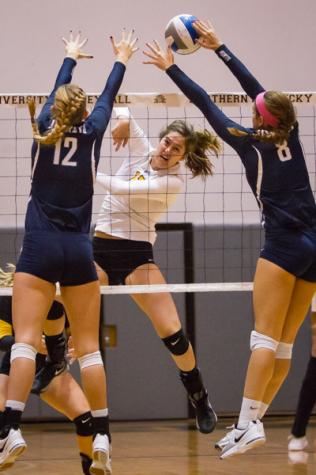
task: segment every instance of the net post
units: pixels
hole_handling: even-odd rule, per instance
[[[184,278],[186,284],[194,283],[195,276],[194,273],[194,246],[193,223],[159,223],[155,226],[157,231],[182,231],[183,235],[184,271],[185,269]],[[196,342],[195,327],[195,292],[185,292],[185,318],[186,332],[195,353]],[[195,418],[195,413],[193,408],[188,400],[188,412],[189,418]]]

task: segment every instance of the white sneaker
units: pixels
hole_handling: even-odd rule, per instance
[[[229,441],[223,449],[220,458],[223,459],[236,455],[244,453],[249,450],[253,448],[261,445],[265,443],[266,439],[264,431],[262,422],[259,420],[255,421],[250,421],[245,429],[241,429],[235,428],[227,434]]]
[[[308,452],[302,451],[289,451],[288,454],[288,463],[292,465],[305,465],[308,463],[308,459],[309,455]]]
[[[306,436],[296,438],[295,436],[291,435],[288,438],[289,441],[288,446],[288,450],[291,451],[301,451],[305,449],[308,445],[308,441],[306,437]]]
[[[110,451],[111,451],[108,437],[107,435],[97,434],[93,442],[93,453],[92,462],[91,466],[89,470],[91,475],[108,475],[112,474],[111,461]]]
[[[217,442],[215,443],[214,447],[219,450],[223,450],[229,442],[230,438],[230,435],[229,435],[232,429],[233,430],[235,427],[234,423],[233,425],[225,427],[227,428],[225,429],[230,429],[230,431],[222,438]]]
[[[15,462],[16,458],[24,452],[27,447],[26,443],[22,436],[20,429],[14,430],[16,429],[11,428],[8,434],[4,439],[0,439],[0,471],[9,468]]]

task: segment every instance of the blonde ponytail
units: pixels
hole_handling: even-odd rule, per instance
[[[14,275],[16,267],[14,264],[10,263],[8,263],[7,265],[6,263],[7,271],[4,271],[1,267],[0,270],[0,287],[12,287],[13,285]]]

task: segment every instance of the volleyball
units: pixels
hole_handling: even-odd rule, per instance
[[[201,47],[200,45],[195,43],[195,41],[199,36],[196,31],[193,27],[192,23],[198,19],[194,16],[189,14],[181,14],[172,18],[167,25],[165,31],[165,37],[170,44],[173,51],[180,54],[190,54],[194,52]]]

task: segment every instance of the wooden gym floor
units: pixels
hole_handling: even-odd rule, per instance
[[[220,475],[224,474],[235,475],[316,475],[316,418],[312,419],[308,429],[309,448],[304,452],[298,452],[289,457],[287,450],[287,438],[291,426],[292,418],[268,418],[265,424],[267,439],[266,444],[243,455],[222,461],[218,458],[218,452],[213,448],[214,442],[224,435],[226,426],[233,422],[228,419],[221,420],[215,432],[209,436],[200,434],[186,421],[124,422],[112,423],[113,447],[113,475]],[[12,468],[4,473],[15,475],[82,475],[72,425],[67,423],[43,423],[41,424],[25,424],[23,433],[28,445],[28,449]]]

